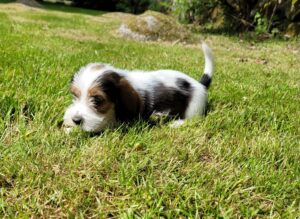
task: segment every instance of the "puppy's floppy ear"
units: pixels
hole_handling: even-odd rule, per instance
[[[119,90],[118,102],[116,107],[117,115],[118,115],[120,120],[123,121],[129,121],[135,118],[137,118],[140,112],[141,104],[140,96],[139,95],[136,91],[124,77],[122,77],[119,82],[118,86]]]
[[[131,85],[128,80],[118,74],[118,73],[111,71],[103,73],[105,74],[100,78],[99,83],[104,91],[110,97],[111,101],[115,103],[116,118],[123,122],[128,122],[138,117],[140,112],[141,104],[141,100],[139,95]]]

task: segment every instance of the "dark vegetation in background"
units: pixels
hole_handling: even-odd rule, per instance
[[[137,14],[149,10],[153,10],[172,13],[182,22],[187,23],[192,23],[198,26],[204,26],[208,29],[230,32],[237,32],[254,31],[260,34],[265,34],[276,35],[280,33],[287,33],[294,36],[300,33],[300,0],[113,0],[109,1],[103,0],[73,0],[74,5],[81,7],[112,11],[123,11]]]
[[[184,23],[194,24],[194,27],[199,27],[200,29],[218,32],[239,32],[254,31],[260,34],[266,34],[270,36],[282,35],[295,36],[300,33],[300,0],[108,0],[68,0],[74,6],[99,10],[104,11],[120,11],[138,14],[148,10],[160,11],[166,13],[170,13],[176,16],[178,20]],[[17,0],[20,1],[35,1],[33,0]],[[66,0],[58,0],[58,2],[63,2]],[[2,0],[6,2],[11,0]]]
[[[107,11],[114,11],[116,10],[116,6],[117,0],[109,0],[111,1],[103,0],[72,0],[72,3],[74,6],[86,8],[95,9]]]
[[[172,10],[181,21],[198,25],[205,25],[209,23],[211,28],[224,30],[234,32],[254,31],[259,33],[263,33],[275,35],[281,33],[287,33],[293,36],[300,33],[300,0],[200,0],[186,0],[176,1],[174,0],[172,6]]]
[[[158,11],[165,10],[165,8],[161,3],[163,2],[160,0],[109,0],[111,1],[105,0],[72,0],[72,1],[75,6],[101,10],[108,11],[120,11],[137,14],[140,13],[144,12],[146,10],[154,10]]]

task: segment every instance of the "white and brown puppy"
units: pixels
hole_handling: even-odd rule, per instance
[[[108,127],[112,127],[121,122],[129,122],[138,119],[147,119],[152,113],[166,114],[177,119],[174,123],[174,127],[182,124],[184,120],[204,113],[207,102],[207,90],[210,84],[213,73],[213,56],[209,47],[204,42],[202,46],[205,58],[204,76],[198,81],[180,72],[172,70],[161,70],[148,72],[140,71],[129,71],[115,68],[107,64],[93,63],[82,68],[73,76],[71,84],[71,92],[74,97],[73,102],[66,111],[64,117],[64,124],[70,127],[78,125],[84,130],[90,132],[98,132]]]

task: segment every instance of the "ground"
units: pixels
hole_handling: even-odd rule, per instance
[[[0,207],[0,217],[15,218],[65,217],[128,218],[273,218],[295,218],[300,215],[300,155],[299,150],[300,134],[300,83],[299,40],[282,41],[276,40],[257,42],[233,36],[214,35],[204,35],[208,44],[213,48],[216,58],[216,71],[209,93],[209,110],[206,116],[195,118],[178,129],[169,128],[168,124],[162,123],[151,126],[142,121],[129,127],[123,126],[114,130],[107,130],[101,135],[93,136],[76,129],[70,136],[63,132],[60,126],[65,109],[72,100],[68,92],[70,77],[82,65],[96,61],[110,63],[120,68],[149,70],[158,69],[174,69],[185,72],[196,79],[200,78],[204,64],[203,55],[198,45],[185,45],[159,42],[147,43],[121,39],[115,33],[124,15],[47,5],[43,9],[31,8],[15,4],[0,4]]]

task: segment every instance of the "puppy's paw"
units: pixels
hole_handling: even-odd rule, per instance
[[[184,124],[185,120],[176,120],[172,122],[169,126],[172,128],[178,128]]]
[[[73,128],[74,127],[63,127],[63,131],[67,134],[70,134],[72,132]]]
[[[74,129],[76,127],[72,124],[66,123],[64,120],[64,124],[63,122],[61,129],[62,127],[62,129],[66,134],[70,134]]]

